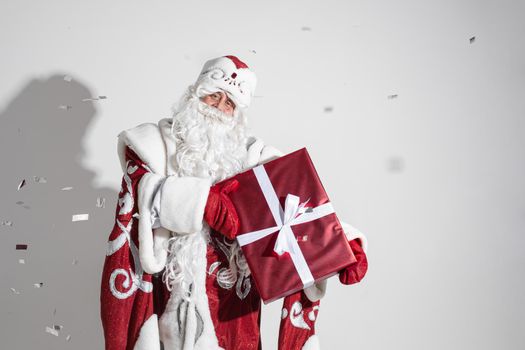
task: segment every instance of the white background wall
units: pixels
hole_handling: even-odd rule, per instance
[[[0,98],[1,174],[0,220],[11,220],[14,226],[0,226],[0,349],[102,349],[103,341],[98,311],[99,285],[107,238],[112,226],[121,173],[116,152],[116,136],[121,130],[166,117],[185,87],[195,80],[205,59],[235,53],[258,73],[259,83],[251,112],[252,132],[285,152],[307,145],[339,216],[365,232],[369,240],[369,273],[359,285],[343,286],[335,279],[330,280],[328,294],[322,302],[317,327],[323,349],[524,349],[525,276],[525,157],[525,26],[523,1],[245,1],[100,1],[2,1],[0,5]],[[280,301],[265,307],[263,317],[263,343],[266,349],[276,349]],[[45,326],[63,325],[59,338],[45,333]],[[71,223],[71,214],[90,213],[90,221]],[[84,97],[107,95],[105,101],[81,102]],[[28,252],[15,251],[16,243],[29,243]],[[106,197],[106,208],[95,207],[97,197]],[[32,176],[45,176],[48,183],[36,183]],[[18,192],[17,185],[24,177],[28,184]],[[67,74],[74,78],[69,84],[61,78]],[[57,107],[67,104],[73,107],[65,111]],[[42,289],[32,286],[43,281]]]

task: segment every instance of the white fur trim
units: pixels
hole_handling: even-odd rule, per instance
[[[157,315],[153,314],[142,326],[136,343],[133,349],[136,350],[160,350],[160,345],[158,324]]]
[[[172,118],[164,118],[158,121],[158,128],[161,134],[164,141],[164,145],[167,153],[167,158],[166,156],[165,163],[166,175],[176,175],[176,163],[175,159],[176,149],[176,139],[171,130],[172,126],[173,120]]]
[[[192,177],[184,177],[168,176],[162,185],[160,191],[160,210],[159,212],[160,222],[163,227],[175,232],[185,234],[198,232],[202,229],[204,212],[211,184],[211,179]]]
[[[259,138],[253,136],[249,136],[247,144],[247,157],[245,163],[245,169],[249,169],[261,164],[279,157],[283,155],[283,153],[275,148],[274,147],[265,145],[263,141]]]
[[[349,241],[357,238],[360,239],[363,250],[365,253],[367,252],[368,244],[367,240],[364,234],[360,231],[351,225],[345,222],[341,221],[340,220],[341,225],[346,236]]]
[[[311,286],[304,289],[304,292],[310,301],[315,302],[321,299],[326,294],[327,284],[327,279],[323,280],[315,283]]]
[[[320,346],[319,339],[317,335],[314,334],[310,336],[302,348],[302,350],[320,350]]]
[[[122,131],[118,136],[118,153],[121,165],[124,172],[126,171],[125,148],[128,145],[154,173],[165,175],[166,173],[166,149],[159,128],[154,123],[143,123],[133,128]]]
[[[142,267],[144,271],[150,274],[160,272],[165,266],[167,258],[167,242],[170,237],[170,233],[166,228],[160,227],[152,231],[151,210],[154,196],[161,186],[164,177],[151,173],[145,173],[141,179],[138,185],[139,226],[139,256]]]

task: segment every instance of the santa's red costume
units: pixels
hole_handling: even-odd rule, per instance
[[[254,93],[257,78],[247,65],[234,56],[224,56],[206,62],[195,84],[191,85],[171,117],[162,119],[157,124],[146,123],[119,133],[118,152],[124,174],[116,212],[115,224],[109,238],[101,285],[101,312],[106,348],[110,350],[220,350],[262,349],[260,338],[260,320],[261,300],[253,282],[245,259],[234,237],[238,223],[227,194],[235,189],[236,184],[232,182],[219,188],[215,183],[282,155],[278,150],[247,134],[247,110]],[[326,291],[326,280],[284,298],[279,338],[279,350],[307,350],[320,349],[315,327],[320,301]],[[359,282],[367,272],[366,239],[358,230],[343,222],[343,228],[357,261],[339,273],[339,280],[346,285]],[[236,105],[232,116],[226,115],[216,108],[203,102],[201,98],[218,91],[225,93]]]

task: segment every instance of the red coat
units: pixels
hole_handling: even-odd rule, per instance
[[[101,281],[101,315],[107,350],[153,350],[160,349],[158,321],[163,314],[170,295],[161,279],[161,274],[152,275],[143,271],[139,258],[138,205],[138,185],[144,174],[151,172],[151,168],[130,147],[124,147],[126,173],[124,173],[117,207],[115,223],[109,237],[108,248]],[[219,347],[229,350],[261,349],[260,334],[260,319],[261,301],[251,277],[239,282],[239,286],[226,289],[218,284],[216,276],[221,266],[228,266],[227,258],[221,247],[221,242],[228,239],[212,231],[206,254],[207,265],[206,290],[210,313]],[[284,298],[279,338],[279,350],[319,349],[315,333],[315,323],[319,307],[319,300],[311,301],[304,290]],[[365,274],[367,269],[366,255],[358,240],[354,239],[349,242],[358,261],[340,273],[340,281],[347,284],[359,282]]]

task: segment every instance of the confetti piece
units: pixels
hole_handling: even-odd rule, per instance
[[[66,341],[70,341],[71,337],[71,335],[67,335],[66,340]]]
[[[19,264],[25,264],[25,259],[20,259],[18,260]]]
[[[73,187],[64,187],[60,189],[63,191],[68,191],[73,189]]]
[[[43,287],[44,283],[42,282],[38,283],[36,283],[32,285],[36,288],[39,288]]]
[[[7,220],[3,220],[2,222],[1,220],[1,225],[4,226],[13,226],[13,225],[12,221]]]
[[[78,264],[78,260],[76,259],[74,259],[72,263],[72,265],[77,265]]]
[[[387,99],[394,99],[398,97],[398,95],[397,94],[394,94],[386,96],[389,98]]]
[[[59,105],[58,107],[59,109],[68,110],[72,108],[72,106],[68,105]]]
[[[333,107],[329,106],[328,106],[324,108],[324,112],[328,113],[333,111]]]
[[[21,293],[18,291],[14,288],[10,288],[12,292],[16,295],[19,295]]]
[[[404,163],[402,158],[398,157],[391,157],[388,161],[388,170],[391,172],[401,172],[404,168]]]
[[[311,31],[311,28],[307,26],[304,26],[300,29],[303,31]]]
[[[72,220],[73,222],[80,221],[85,221],[89,219],[89,214],[77,214],[72,216]]]
[[[53,328],[58,331],[62,330],[63,326],[61,325],[54,325]]]
[[[51,334],[58,337],[59,335],[58,331],[53,328],[49,327],[46,326],[46,329],[45,329],[47,333]]]
[[[250,52],[254,53],[255,54],[256,54],[256,50],[250,50]]]
[[[473,44],[475,41],[476,37],[474,36],[469,39],[470,44]]]
[[[97,97],[91,98],[86,98],[82,99],[82,102],[90,101],[94,101],[98,100],[107,99],[107,97],[102,95]]]
[[[72,77],[68,75],[66,75],[63,77],[64,81],[69,82],[71,82],[72,81]]]
[[[16,244],[16,250],[27,250],[28,246],[27,244]]]
[[[17,190],[19,191],[24,185],[25,187],[26,181],[24,178],[19,184]]]
[[[105,208],[105,198],[101,197],[98,197],[97,200],[96,206],[99,208]]]
[[[34,182],[41,183],[47,183],[47,179],[45,177],[33,176],[33,178]]]

